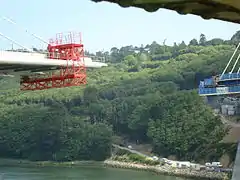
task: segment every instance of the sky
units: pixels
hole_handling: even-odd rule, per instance
[[[18,27],[20,26],[41,37],[46,41],[55,36],[56,33],[73,31],[82,33],[83,42],[86,50],[93,52],[101,50],[107,51],[114,47],[121,47],[127,45],[139,46],[142,44],[151,44],[154,40],[161,44],[166,38],[166,44],[171,45],[175,42],[179,43],[183,40],[187,43],[194,38],[198,39],[201,33],[205,34],[208,39],[217,38],[230,39],[233,34],[238,31],[240,26],[237,24],[216,20],[205,20],[200,17],[193,15],[180,15],[173,11],[161,9],[154,13],[150,13],[138,8],[122,8],[116,4],[103,2],[99,3],[95,3],[88,0],[70,0],[66,1],[52,0],[2,0],[0,7],[0,16],[4,16],[13,19],[19,26],[16,26],[4,20],[0,19],[0,32],[21,44],[28,47],[46,48],[46,44],[38,40]],[[12,47],[11,42],[5,39],[0,36],[0,49],[8,49]],[[14,49],[19,47],[17,45],[13,45]]]

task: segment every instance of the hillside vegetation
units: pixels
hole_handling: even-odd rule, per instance
[[[240,39],[240,32],[238,32],[229,40],[216,39],[208,40],[202,33],[199,40],[193,39],[187,46],[184,42],[171,46],[159,45],[156,41],[149,45],[139,47],[127,46],[120,48],[113,47],[110,52],[97,52],[97,55],[104,56],[109,63],[109,67],[88,71],[88,85],[84,87],[75,87],[59,89],[51,89],[42,91],[24,92],[18,90],[17,80],[13,78],[2,78],[0,82],[1,86],[0,97],[0,155],[4,157],[17,158],[23,158],[33,160],[54,160],[58,161],[75,160],[103,160],[110,156],[112,143],[117,141],[116,136],[124,137],[128,141],[152,144],[154,153],[164,156],[174,155],[180,159],[196,160],[205,159],[217,159],[226,151],[230,151],[229,147],[219,143],[228,131],[221,122],[219,118],[214,116],[211,110],[198,95],[196,89],[200,80],[214,73],[220,73],[227,63],[234,50],[236,44]]]

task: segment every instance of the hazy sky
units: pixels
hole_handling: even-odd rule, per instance
[[[0,15],[12,18],[16,22],[30,31],[40,36],[46,40],[55,36],[56,33],[60,32],[73,31],[71,30],[82,32],[85,49],[92,51],[101,50],[108,50],[114,46],[119,47],[132,44],[133,45],[149,44],[154,40],[160,43],[166,38],[166,44],[172,44],[175,42],[179,43],[183,40],[187,43],[193,38],[199,39],[200,33],[204,33],[208,39],[216,37],[225,39],[229,39],[239,28],[240,26],[236,24],[224,22],[219,20],[203,20],[202,18],[192,15],[180,15],[173,11],[165,10],[159,10],[154,13],[149,13],[141,9],[133,8],[122,8],[117,5],[110,3],[95,3],[88,0],[70,0],[66,1],[54,0],[2,0],[0,7]],[[6,21],[0,20],[0,32],[26,46],[44,47],[45,44],[37,40],[12,24]],[[11,43],[0,37],[0,48],[11,48]],[[18,47],[14,45],[15,49]]]

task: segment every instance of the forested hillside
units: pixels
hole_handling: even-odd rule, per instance
[[[75,87],[59,89],[51,89],[44,91],[23,92],[18,90],[17,80],[13,78],[2,78],[0,82],[1,86],[0,97],[0,156],[15,158],[25,158],[33,160],[103,160],[110,155],[112,142],[117,142],[116,136],[124,137],[128,141],[152,144],[154,152],[163,156],[174,155],[181,159],[198,160],[208,158],[213,159],[218,157],[227,150],[220,142],[228,131],[221,122],[219,118],[214,116],[211,110],[198,95],[196,89],[200,80],[211,75],[222,71],[233,52],[236,44],[240,39],[240,32],[238,32],[229,40],[224,40],[217,38],[209,40],[201,33],[199,40],[193,39],[188,45],[183,42],[172,46],[160,45],[156,42],[139,47],[127,46],[120,48],[113,47],[110,52],[100,52],[96,54],[105,57],[110,66],[101,69],[88,71],[88,85],[84,87]]]

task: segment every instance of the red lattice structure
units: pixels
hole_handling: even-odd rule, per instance
[[[75,86],[84,85],[87,83],[86,78],[86,68],[84,62],[84,45],[82,44],[81,33],[76,33],[70,32],[66,35],[64,37],[62,33],[57,34],[55,39],[50,39],[48,47],[48,56],[49,60],[53,59],[57,59],[60,61],[67,61],[67,67],[62,66],[57,70],[47,73],[43,75],[38,75],[24,76],[21,78],[20,85],[21,90],[40,90],[53,88],[57,88]]]

